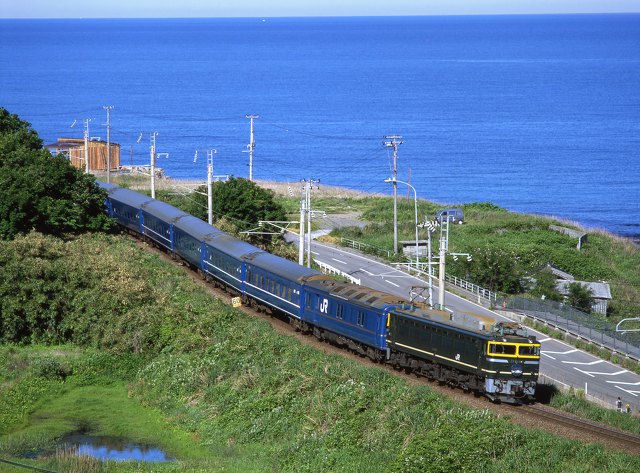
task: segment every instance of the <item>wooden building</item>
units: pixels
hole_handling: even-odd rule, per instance
[[[85,143],[83,138],[59,138],[57,142],[45,146],[55,155],[62,153],[68,158],[73,166],[81,170],[85,170]],[[89,140],[88,145],[89,171],[107,171],[107,142],[99,140]],[[116,170],[120,168],[120,145],[115,143],[110,143],[111,152],[110,155],[110,170]]]

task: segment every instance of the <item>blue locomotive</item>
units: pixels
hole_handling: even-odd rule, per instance
[[[107,213],[128,231],[152,243],[194,268],[205,278],[241,297],[244,303],[272,313],[283,314],[295,329],[347,348],[369,358],[486,396],[493,400],[515,403],[533,401],[539,370],[540,344],[518,324],[498,323],[488,330],[456,324],[448,312],[428,309],[399,297],[354,284],[339,282],[317,271],[268,253],[168,204],[130,190],[99,182],[108,195],[106,201]]]

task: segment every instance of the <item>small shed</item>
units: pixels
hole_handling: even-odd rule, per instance
[[[56,142],[45,146],[55,155],[63,153],[68,158],[73,166],[79,169],[85,170],[85,140],[82,138],[59,138]],[[107,142],[93,139],[88,141],[89,171],[106,171],[108,158],[107,147]],[[120,145],[115,143],[110,143],[110,170],[115,170],[120,168]]]
[[[558,292],[564,296],[568,295],[569,289],[569,285],[573,283],[577,283],[588,288],[592,294],[592,311],[597,313],[606,314],[607,312],[609,302],[612,298],[609,284],[602,282],[590,282],[566,280],[557,280],[556,287]]]

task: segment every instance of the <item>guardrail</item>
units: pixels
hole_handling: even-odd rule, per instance
[[[328,264],[318,260],[314,258],[314,261],[320,268],[323,273],[327,274],[327,273],[340,275],[340,276],[344,277],[354,284],[361,285],[361,279],[356,278],[351,275],[340,270]]]
[[[387,250],[367,244],[341,237],[340,236],[340,241],[342,245],[348,247],[356,249],[367,253],[378,254],[385,257],[390,258],[391,256],[391,251]]]
[[[495,303],[497,301],[498,295],[495,293],[489,290],[467,281],[461,278],[447,274],[445,274],[445,281],[453,285],[473,294],[485,299],[486,300],[491,303]]]
[[[450,284],[460,288],[479,297],[483,298],[490,303],[494,304],[498,298],[497,294],[489,290],[467,281],[461,278],[447,274],[445,274],[445,281]],[[416,269],[415,263],[409,262],[404,262],[402,263],[393,263],[393,266],[410,273],[415,273],[421,277],[428,278],[428,272],[423,269],[429,265],[426,263],[419,263],[419,269]],[[434,269],[432,266],[431,271],[432,278],[437,277],[434,273]]]

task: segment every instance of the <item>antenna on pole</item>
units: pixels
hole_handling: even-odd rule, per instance
[[[247,146],[247,150],[243,151],[249,153],[249,181],[253,181],[253,154],[255,146],[254,135],[254,120],[261,117],[257,115],[248,114],[244,117],[250,119],[250,141]]]
[[[389,135],[384,138],[391,141],[384,141],[383,144],[389,148],[393,148],[393,186],[394,208],[394,244],[393,246],[394,254],[397,254],[398,250],[398,234],[397,211],[397,154],[398,146],[403,143],[402,136],[396,135]]]
[[[107,178],[107,183],[110,183],[111,156],[110,133],[110,112],[114,107],[109,105],[107,106],[103,106],[107,113],[107,125],[106,123],[107,129],[107,164],[106,168]]]

